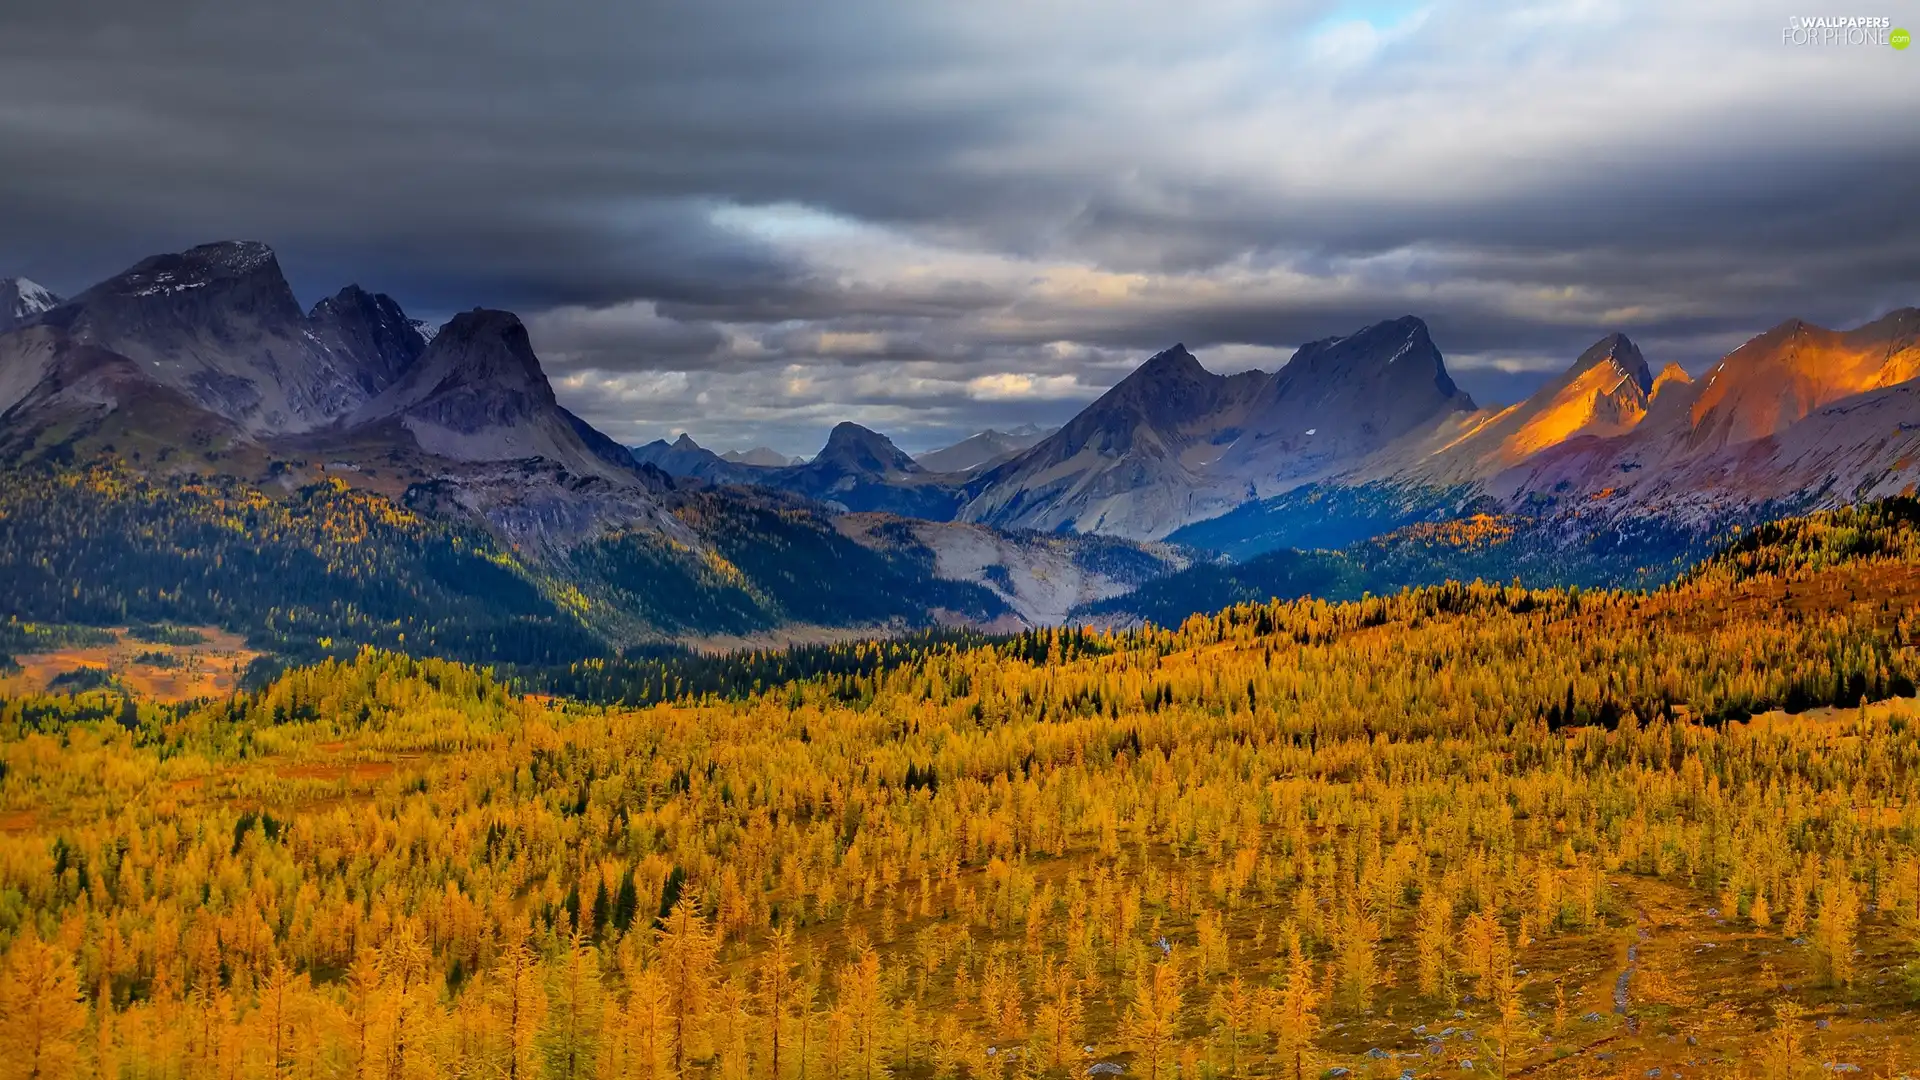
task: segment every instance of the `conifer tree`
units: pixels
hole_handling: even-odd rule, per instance
[[[783,1052],[787,1047],[787,1028],[795,1011],[797,991],[792,944],[794,934],[790,925],[782,925],[771,932],[767,945],[758,962],[757,998],[763,1030],[763,1053],[768,1080],[783,1080],[793,1063],[789,1060],[783,1061]]]
[[[1179,1037],[1180,1012],[1184,1001],[1179,957],[1170,952],[1157,962],[1141,965],[1136,974],[1133,996],[1126,1009],[1123,1025],[1124,1036],[1138,1057],[1138,1065],[1145,1080],[1160,1080],[1170,1072],[1171,1059]]]
[[[549,972],[547,1020],[542,1034],[548,1077],[552,1080],[581,1080],[594,1074],[603,996],[598,952],[585,930],[576,926],[565,941]]]
[[[669,1009],[673,1019],[672,1044],[672,1071],[677,1076],[685,1071],[692,1039],[698,1031],[706,1010],[714,976],[717,944],[691,897],[682,895],[656,933],[660,967],[668,988]]]
[[[1832,985],[1847,986],[1853,981],[1855,965],[1854,955],[1859,906],[1857,893],[1844,865],[1837,859],[1830,860],[1820,888],[1820,903],[1812,932],[1818,969],[1822,979]]]
[[[511,933],[501,958],[499,974],[494,984],[500,999],[496,1007],[506,1045],[502,1071],[508,1080],[536,1080],[541,1075],[538,1066],[538,1040],[547,1018],[549,1003],[540,962],[527,940],[525,926],[517,926]]]
[[[1286,980],[1282,991],[1275,1021],[1276,1047],[1283,1074],[1295,1080],[1304,1080],[1309,1071],[1312,1054],[1312,1043],[1319,1030],[1317,1010],[1321,996],[1316,986],[1311,962],[1306,956],[1297,933],[1290,933]]]
[[[87,1012],[71,960],[55,945],[41,941],[31,928],[17,937],[7,953],[4,970],[0,972],[0,1044],[6,1048],[0,1055],[0,1075],[15,1080],[66,1080],[79,1074],[79,1039],[86,1026]]]

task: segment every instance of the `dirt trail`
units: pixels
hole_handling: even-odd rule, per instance
[[[1628,1029],[1638,1031],[1638,1021],[1629,1015],[1630,1003],[1630,983],[1636,971],[1641,945],[1646,942],[1649,936],[1644,924],[1644,914],[1638,917],[1635,927],[1637,939],[1628,946],[1627,963],[1617,980],[1613,992],[1614,1010],[1616,1014],[1627,1018]]]
[[[1631,1004],[1630,991],[1632,978],[1637,970],[1640,946],[1650,937],[1644,927],[1644,914],[1639,914],[1635,927],[1637,939],[1628,945],[1626,966],[1617,979],[1613,991],[1613,1012],[1626,1018],[1626,1032],[1638,1032],[1638,1020],[1627,1015]],[[1617,1030],[1592,1042],[1575,1048],[1563,1057],[1552,1057],[1513,1070],[1510,1075],[1516,1077],[1530,1075],[1541,1070],[1562,1066],[1571,1060],[1591,1053],[1620,1039],[1623,1033]]]

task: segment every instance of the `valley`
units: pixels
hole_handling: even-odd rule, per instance
[[[0,697],[12,698],[68,689],[91,689],[97,686],[118,686],[131,696],[160,703],[180,703],[228,695],[238,691],[253,662],[263,655],[247,647],[243,637],[211,627],[138,626],[112,628],[85,636],[88,640],[49,652],[22,651],[8,657],[12,665],[0,671]],[[25,634],[21,643],[32,649],[32,634]]]

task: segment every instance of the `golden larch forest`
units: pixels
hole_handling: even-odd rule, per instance
[[[1913,506],[1878,506],[1793,520],[1751,532],[1667,588],[1627,593],[1459,583],[1355,601],[1248,604],[1170,628],[1043,631],[1010,641],[932,646],[895,663],[628,709],[522,692],[498,672],[381,650],[289,670],[265,687],[172,706],[106,686],[17,694],[0,708],[0,1077],[587,1080],[1003,1080],[1123,1075],[1149,1080],[1339,1077],[1897,1077],[1920,1062],[1920,745],[1915,731],[1920,539]]]

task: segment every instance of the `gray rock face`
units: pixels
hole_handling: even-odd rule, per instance
[[[842,423],[834,429],[822,451],[809,461],[794,466],[766,467],[729,461],[700,446],[684,433],[671,444],[662,439],[631,449],[633,460],[658,468],[672,476],[698,480],[717,485],[750,485],[801,495],[843,510],[888,512],[937,521],[950,520],[959,501],[958,485],[943,475],[928,472],[884,436],[856,424]]]
[[[425,351],[429,338],[389,295],[369,293],[357,285],[351,285],[315,305],[308,316],[313,334],[341,360],[341,366],[369,397],[400,379]]]
[[[1205,469],[1238,434],[1249,404],[1268,376],[1258,371],[1223,377],[1208,371],[1181,345],[1155,355],[1055,433],[1024,452],[972,479],[960,518],[1005,527],[1092,532],[1136,538],[1157,538],[1195,516],[1209,516],[1200,507],[1218,499],[1206,482]]]
[[[1829,505],[1898,493],[1920,478],[1920,309],[1903,309],[1852,331],[1831,331],[1793,319],[1757,336],[1723,358],[1694,383],[1672,370],[1652,382],[1643,417],[1616,430],[1545,446],[1504,470],[1484,472],[1477,482],[1496,499],[1556,506],[1596,502],[1606,514],[1655,515],[1684,522],[1775,502]]]
[[[477,309],[455,316],[398,379],[356,411],[348,426],[401,415],[424,420],[463,434],[476,434],[495,427],[526,421],[539,410],[555,407],[555,397],[532,349],[525,327],[515,315],[502,311]]]
[[[576,473],[630,480],[634,478],[632,455],[559,406],[519,318],[505,311],[477,309],[454,316],[397,380],[342,419],[336,430],[346,433],[395,424],[409,432],[422,450],[441,457],[468,462],[510,461],[540,457],[560,464]]]
[[[1443,418],[1475,409],[1472,400],[1453,383],[1423,321],[1412,316],[1368,326],[1354,335],[1314,342],[1302,347],[1264,387],[1251,407],[1248,428],[1217,464],[1227,472],[1262,480],[1317,476],[1358,461]]]
[[[1831,331],[1792,319],[1737,348],[1696,382],[1672,364],[1656,378],[1638,347],[1622,334],[1603,337],[1527,401],[1502,410],[1480,410],[1454,385],[1424,323],[1408,317],[1302,347],[1278,374],[1255,378],[1244,395],[1179,349],[1158,355],[1051,438],[970,481],[960,520],[1157,539],[1184,525],[1220,517],[1206,528],[1212,544],[1233,548],[1237,529],[1272,530],[1265,507],[1284,513],[1288,493],[1308,488],[1463,493],[1534,516],[1568,515],[1590,529],[1608,521],[1652,517],[1679,527],[1709,527],[1726,516],[1778,505],[1830,505],[1894,494],[1920,482],[1920,309],[1903,309],[1852,331]]]
[[[635,461],[658,468],[670,476],[696,479],[716,484],[759,484],[765,486],[776,486],[777,475],[772,468],[730,461],[701,446],[689,436],[683,433],[672,442],[662,439],[632,448],[630,452]],[[786,466],[784,457],[777,468]]]
[[[327,424],[365,399],[357,359],[328,348],[302,314],[271,250],[256,242],[226,242],[150,258],[42,315],[37,321],[86,344],[132,359],[149,378],[250,431],[267,434],[307,431]]]
[[[922,473],[924,469],[883,435],[854,423],[844,421],[834,428],[821,452],[806,467],[834,477],[855,476],[872,479],[897,479]]]
[[[1159,539],[1180,526],[1223,513],[1251,498],[1281,491],[1353,466],[1403,439],[1472,411],[1472,401],[1453,384],[1422,320],[1410,317],[1372,325],[1349,337],[1324,339],[1302,347],[1279,372],[1221,376],[1208,371],[1181,345],[1156,355],[1055,434],[972,482],[961,518],[1009,527],[1096,532],[1138,539]]]
[[[700,479],[712,479],[716,473],[725,473],[733,461],[724,461],[686,433],[671,442],[658,438],[633,450],[634,460],[653,465],[673,477],[696,477]]]
[[[0,336],[0,411],[13,408],[46,414],[20,428],[46,429],[56,416],[86,415],[97,428],[103,414],[158,400],[172,401],[181,421],[161,427],[229,430],[254,441],[298,437],[307,451],[336,450],[345,454],[417,449],[454,462],[489,462],[544,458],[576,474],[653,487],[624,450],[558,405],[518,318],[502,311],[463,312],[430,339],[392,298],[351,285],[302,314],[271,250],[262,244],[237,240],[149,258]]]

